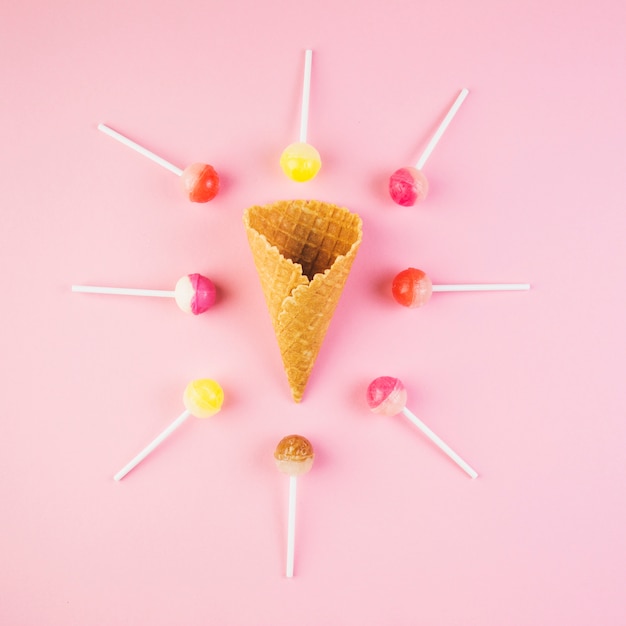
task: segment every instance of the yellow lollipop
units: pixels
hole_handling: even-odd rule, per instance
[[[224,397],[224,393],[221,387],[216,381],[209,379],[199,379],[193,381],[188,384],[184,392],[183,399],[184,404],[188,412],[198,418],[207,418],[219,412],[223,403]]]
[[[283,170],[288,177],[297,182],[305,182],[315,177],[321,167],[321,159],[318,151],[310,144],[301,142],[297,142],[289,145],[283,152],[280,159],[280,164]]]
[[[115,481],[120,480],[146,457],[192,415],[199,418],[207,418],[220,411],[224,398],[224,391],[217,382],[211,379],[197,379],[188,384],[183,395],[183,402],[186,410],[177,418],[147,446],[114,476]]]
[[[287,176],[297,182],[305,182],[314,178],[321,167],[321,158],[319,152],[311,145],[307,143],[307,133],[310,87],[312,56],[312,50],[305,50],[305,64],[299,141],[288,145],[283,152],[280,159],[280,165]]]

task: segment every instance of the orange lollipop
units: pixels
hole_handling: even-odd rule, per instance
[[[99,124],[98,129],[123,144],[155,162],[180,177],[183,190],[190,201],[200,203],[208,202],[216,196],[219,190],[220,183],[218,174],[212,166],[204,163],[192,163],[183,170],[104,124]]]
[[[396,275],[392,283],[392,295],[399,304],[411,308],[421,307],[429,301],[433,292],[489,291],[512,291],[529,290],[531,286],[527,283],[508,283],[464,284],[451,284],[433,285],[427,274],[419,269],[409,267]]]

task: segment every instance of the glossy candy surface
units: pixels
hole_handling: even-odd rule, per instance
[[[392,416],[402,412],[406,405],[407,397],[407,392],[402,382],[397,378],[386,376],[382,376],[377,378],[370,383],[367,390],[366,397],[368,405],[372,412],[386,416]]]
[[[205,312],[213,306],[216,298],[216,288],[210,279],[197,273],[194,273],[180,278],[177,282],[175,288],[174,297],[179,308],[185,312],[197,315]]]
[[[392,295],[397,302],[402,305],[411,308],[416,308],[422,306],[428,302],[432,294],[433,289],[431,280],[423,271],[415,268],[409,268],[397,274],[392,283]]]
[[[219,177],[215,169],[210,165],[199,163],[194,163],[185,168],[181,175],[181,181],[184,191],[191,202],[204,203],[213,199],[219,191],[220,185]]]
[[[220,385],[215,381],[211,379],[198,379],[189,383],[184,391],[183,400],[185,408],[194,416],[200,418],[207,418],[219,412],[222,406],[224,398],[224,392]]]
[[[312,445],[309,440],[302,436],[298,435],[289,435],[281,440],[278,444],[274,453],[274,456],[277,467],[281,472],[293,476],[297,476],[307,473],[311,469],[314,459],[314,450]]]
[[[311,144],[300,142],[295,142],[286,147],[281,156],[280,160],[280,164],[284,172],[288,177],[297,182],[305,182],[314,178],[321,167],[321,158],[319,153]]]
[[[421,170],[411,167],[404,167],[395,171],[391,176],[389,180],[389,193],[394,202],[402,206],[412,206],[420,200],[424,200],[428,193],[429,185],[426,177]]]

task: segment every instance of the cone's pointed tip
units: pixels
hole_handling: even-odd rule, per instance
[[[296,391],[292,390],[292,397],[295,403],[300,404],[303,396],[303,392],[301,391]]]
[[[290,380],[289,383],[289,387],[293,401],[297,404],[301,403],[305,391],[306,383],[302,385],[302,380]]]

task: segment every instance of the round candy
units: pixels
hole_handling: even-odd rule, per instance
[[[313,179],[321,168],[321,158],[318,151],[311,145],[307,143],[298,142],[293,143],[286,147],[281,156],[280,160],[280,164],[283,170],[288,177],[297,182],[304,182]]]
[[[194,273],[180,278],[177,282],[175,288],[175,300],[180,309],[185,312],[197,315],[205,312],[213,306],[216,298],[216,288],[210,279],[197,273]]]
[[[211,165],[200,163],[194,163],[185,168],[181,176],[181,181],[185,192],[191,202],[204,203],[210,201],[216,196],[219,190],[220,184],[219,176],[215,170]]]
[[[200,418],[210,417],[220,411],[224,398],[224,393],[222,388],[216,381],[209,379],[198,379],[189,383],[184,391],[183,400],[185,408],[194,416]]]
[[[402,305],[411,308],[417,308],[427,303],[432,295],[432,283],[430,279],[423,271],[413,268],[409,268],[397,274],[392,283],[392,295],[397,302]]]
[[[314,450],[312,445],[309,440],[302,436],[296,435],[289,435],[281,440],[278,444],[274,453],[275,462],[279,470],[283,473],[293,476],[301,475],[307,473],[311,469],[314,459]]]
[[[367,390],[367,402],[372,412],[387,416],[392,416],[401,412],[406,407],[407,394],[406,390],[402,382],[397,378],[386,376],[382,376],[371,382]]]
[[[428,193],[429,185],[426,176],[419,170],[413,167],[406,167],[396,170],[391,176],[389,182],[389,193],[394,202],[402,206],[413,206],[417,201],[425,199]]]

